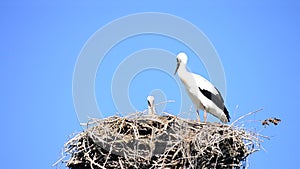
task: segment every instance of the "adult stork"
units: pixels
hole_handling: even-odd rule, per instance
[[[213,84],[203,77],[197,74],[192,73],[190,72],[186,69],[186,65],[188,60],[188,58],[186,54],[182,52],[180,52],[177,56],[177,65],[174,76],[177,72],[181,81],[184,85],[186,89],[189,96],[193,103],[197,113],[198,121],[200,122],[199,108],[200,109],[204,111],[204,121],[206,122],[207,117],[206,112],[208,112],[219,119],[224,123],[230,122],[230,118],[229,113],[227,109],[224,104],[224,101],[219,91]]]

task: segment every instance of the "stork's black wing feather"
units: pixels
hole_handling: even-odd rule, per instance
[[[220,93],[216,87],[215,89],[217,90],[218,94],[214,94],[209,91],[205,89],[202,89],[199,87],[200,92],[206,97],[209,99],[215,104],[224,112],[228,120],[228,123],[230,118],[229,113],[227,109],[224,104],[224,101]]]
[[[222,97],[220,92],[215,86],[215,88],[218,93],[216,96],[222,101],[223,104],[224,102],[223,97]]]

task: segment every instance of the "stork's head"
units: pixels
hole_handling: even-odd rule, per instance
[[[176,74],[178,69],[181,64],[187,65],[185,64],[187,64],[187,60],[188,60],[187,56],[184,52],[180,52],[177,56],[176,58],[177,60],[177,65],[174,75]]]
[[[148,104],[148,108],[152,108],[154,105],[154,97],[152,96],[148,96],[147,98]]]
[[[147,97],[148,105],[148,114],[152,115],[155,114],[156,114],[154,106],[154,97],[153,96],[149,96]]]

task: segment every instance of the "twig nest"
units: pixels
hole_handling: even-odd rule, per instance
[[[174,116],[143,115],[135,114],[128,117],[118,117],[116,116],[94,121],[94,125],[76,136],[65,144],[65,153],[69,155],[69,159],[65,163],[71,169],[81,169],[128,168],[170,168],[174,169],[189,168],[240,168],[244,163],[248,155],[258,150],[261,141],[258,134],[244,130],[246,129],[238,128],[233,126],[216,123],[201,123],[191,120],[187,120]]]

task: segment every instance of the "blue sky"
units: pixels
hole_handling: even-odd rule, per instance
[[[263,145],[266,150],[256,153],[250,157],[250,168],[294,168],[298,156],[300,139],[298,131],[299,127],[300,80],[298,75],[300,62],[299,55],[300,5],[299,1],[262,1],[258,2],[242,1],[212,1],[208,2],[198,1],[187,2],[185,1],[141,1],[108,1],[104,2],[92,1],[19,1],[1,2],[0,52],[1,56],[0,69],[1,114],[2,118],[1,160],[4,168],[26,168],[30,169],[51,168],[51,164],[59,158],[61,149],[70,134],[81,130],[74,107],[72,92],[72,79],[77,59],[85,43],[97,30],[114,20],[127,15],[144,12],[158,12],[167,13],[184,19],[198,27],[207,37],[216,49],[222,63],[226,77],[226,104],[231,113],[232,120],[248,112],[264,107],[263,111],[247,119],[252,120],[259,120],[274,116],[284,120],[279,126],[266,128],[262,133],[271,137],[271,141],[266,141]],[[146,35],[130,38],[120,43],[113,48],[99,67],[95,81],[95,94],[104,116],[114,115],[116,111],[110,92],[111,75],[116,71],[108,65],[118,66],[124,57],[133,53],[138,50],[149,48],[159,48],[174,53],[184,50],[191,56],[188,63],[190,70],[208,78],[208,74],[200,60],[190,51],[187,46],[177,41],[164,37],[152,35]],[[178,103],[180,99],[174,77],[158,70],[146,70],[135,76],[131,82],[128,92],[129,98],[137,110],[142,110],[147,107],[145,99],[152,89],[161,89],[165,95],[167,99],[178,101],[167,105],[165,110],[174,114],[178,114]],[[154,80],[158,83],[144,83],[149,79],[155,79],[162,76],[164,81]],[[175,58],[173,63],[167,63],[175,66]]]

